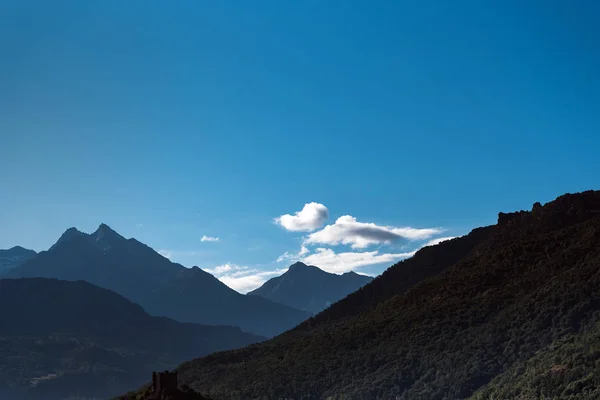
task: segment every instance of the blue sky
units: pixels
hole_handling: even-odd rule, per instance
[[[71,225],[90,233],[103,221],[127,237],[133,236],[187,266],[195,265],[211,270],[229,284],[244,291],[284,269],[295,257],[317,262],[336,272],[352,269],[373,275],[432,239],[464,234],[474,227],[494,223],[498,212],[530,208],[534,201],[546,202],[565,192],[600,189],[600,52],[599,1],[528,1],[218,1],[0,1],[0,249],[19,244],[37,250],[47,249]],[[206,235],[219,241],[200,241]]]

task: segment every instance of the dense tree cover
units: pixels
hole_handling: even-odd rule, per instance
[[[493,379],[521,365],[552,346],[579,334],[600,320],[600,192],[587,192],[575,195],[565,195],[544,206],[536,204],[532,211],[499,215],[499,222],[483,242],[458,256],[459,261],[436,276],[426,279],[407,291],[379,301],[367,301],[366,307],[352,297],[370,298],[367,294],[350,296],[336,305],[332,318],[329,310],[306,325],[269,341],[238,350],[217,353],[185,363],[178,368],[180,380],[198,391],[219,399],[285,398],[304,399],[410,399],[443,400],[468,398],[478,390],[494,390]],[[570,388],[569,396],[584,398],[590,377],[575,364],[567,363],[567,367],[581,383]],[[437,262],[445,258],[445,245],[427,248],[427,260]],[[423,265],[412,265],[412,269],[393,271],[400,282],[407,281],[406,274],[427,269],[426,260]],[[370,293],[369,285],[360,292]],[[388,281],[386,285],[392,288],[395,283]]]
[[[582,329],[581,333],[568,335],[554,342],[525,362],[517,362],[507,371],[496,377],[487,385],[472,396],[471,400],[498,399],[507,399],[524,400],[533,399],[556,400],[577,400],[600,399],[600,323],[596,322],[591,328]]]
[[[215,351],[240,347],[263,339],[241,331],[240,328],[179,323],[167,318],[150,316],[139,306],[113,292],[81,281],[71,282],[40,278],[0,279],[0,398],[19,399],[63,399],[74,396],[105,398],[138,386],[147,380],[153,370],[172,368],[193,354],[200,356]]]

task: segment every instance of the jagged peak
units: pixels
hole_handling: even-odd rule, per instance
[[[108,224],[103,223],[102,222],[94,233],[89,236],[91,240],[94,245],[106,251],[118,243],[126,241],[126,239],[107,225]]]
[[[106,236],[116,236],[120,238],[124,238],[123,237],[111,228],[111,227],[104,223],[101,223],[98,227],[96,231],[91,235],[94,236],[101,236],[99,235]]]
[[[290,270],[294,270],[306,268],[309,266],[305,264],[302,262],[298,261],[291,265],[290,265],[288,269]]]
[[[62,243],[64,243],[73,240],[74,238],[87,236],[86,234],[80,231],[76,228],[74,227],[70,227],[62,234],[58,240],[52,247],[53,248],[58,245]]]
[[[121,241],[125,241],[126,239],[111,228],[106,223],[101,223],[98,227],[95,232],[91,234],[87,234],[78,230],[77,228],[73,227],[68,228],[51,248],[52,249],[58,245],[80,237],[85,239],[92,244],[104,250],[109,249],[113,245]]]

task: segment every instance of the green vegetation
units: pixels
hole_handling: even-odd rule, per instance
[[[497,377],[473,396],[471,400],[498,399],[524,399],[578,400],[595,399],[600,399],[600,323],[596,323],[591,329],[585,330],[581,334],[569,335],[564,338],[554,342],[527,361],[516,363],[507,371]]]

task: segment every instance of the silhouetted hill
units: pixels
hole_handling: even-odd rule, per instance
[[[463,258],[479,245],[486,241],[495,228],[491,226],[474,229],[466,236],[448,240],[436,245],[422,248],[412,257],[401,261],[393,265],[367,285],[352,293],[322,312],[301,324],[297,329],[305,329],[315,325],[355,316],[400,293],[404,292],[418,283],[443,271],[456,263]]]
[[[139,391],[130,392],[115,399],[116,400],[210,400],[210,399],[196,392],[188,386],[179,386],[177,377],[177,373],[168,371],[152,373],[152,383],[143,389]]]
[[[162,395],[155,395],[150,388],[146,388],[140,392],[133,392],[129,394],[124,395],[117,398],[119,400],[212,400],[194,391],[190,388],[183,389],[179,389],[174,393]]]
[[[317,313],[370,282],[373,278],[350,272],[341,275],[328,273],[315,266],[308,266],[300,261],[290,266],[287,272],[278,277],[270,279],[261,286],[248,294],[260,296],[295,308]]]
[[[381,277],[298,328],[269,341],[237,350],[218,353],[182,364],[178,369],[180,380],[198,391],[219,399],[276,398],[322,399],[326,398],[447,400],[468,398],[478,390],[494,390],[495,381],[518,388],[520,381],[510,382],[512,370],[531,361],[528,377],[547,366],[544,356],[558,345],[563,358],[552,358],[552,362],[566,362],[568,372],[579,382],[576,386],[560,383],[572,398],[587,398],[595,378],[585,374],[595,368],[596,351],[588,346],[600,317],[600,192],[588,192],[563,196],[544,206],[536,203],[531,211],[506,214],[500,213],[497,226],[474,231],[470,235],[419,251],[413,259],[398,264]],[[565,345],[571,338],[576,341],[581,359],[573,359]],[[534,378],[522,377],[539,389],[544,386]],[[383,288],[380,295],[373,287]],[[428,278],[425,271],[436,274]]]
[[[4,250],[0,250],[0,276],[5,274],[12,269],[16,267],[26,261],[36,256],[36,252],[19,246],[15,246],[10,249]]]
[[[310,314],[261,298],[249,298],[231,289],[211,275],[196,267],[189,269],[170,261],[136,239],[126,239],[102,223],[93,234],[85,234],[74,228],[68,229],[52,247],[9,272],[6,276],[11,278],[26,277],[43,277],[67,280],[83,280],[114,291],[141,305],[152,315],[162,315],[182,321],[206,324],[240,326],[243,330],[266,336],[272,336],[295,326],[306,319]]]
[[[61,399],[75,395],[105,398],[138,386],[146,381],[152,370],[171,368],[194,354],[200,356],[216,351],[240,347],[263,339],[234,327],[201,325],[177,322],[163,317],[151,317],[139,306],[109,290],[100,288],[83,281],[72,282],[41,278],[0,280],[0,313],[2,320],[0,327],[0,392],[12,400],[25,399]]]

